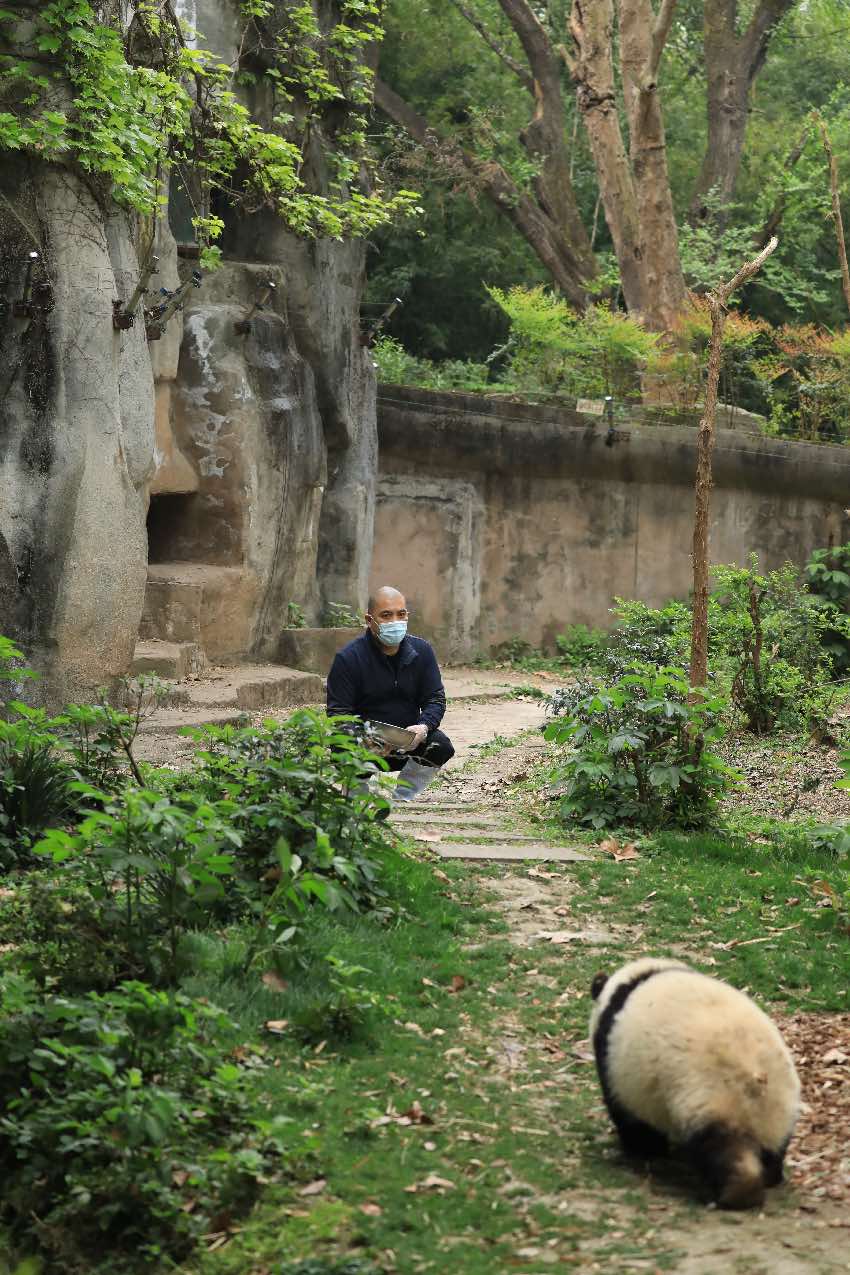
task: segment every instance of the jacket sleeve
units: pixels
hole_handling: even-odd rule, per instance
[[[439,727],[446,710],[446,695],[440,672],[433,649],[429,646],[422,654],[424,664],[420,690],[420,722],[428,727],[429,732]]]
[[[327,711],[329,715],[356,713],[357,687],[353,662],[349,663],[340,652],[335,657],[327,681]]]

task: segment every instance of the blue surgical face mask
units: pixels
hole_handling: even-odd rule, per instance
[[[405,636],[407,631],[407,622],[401,620],[381,623],[378,627],[378,639],[381,644],[390,647],[399,645]]]

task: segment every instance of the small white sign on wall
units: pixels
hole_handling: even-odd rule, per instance
[[[605,404],[604,400],[577,399],[575,410],[579,413],[602,416],[604,414]]]

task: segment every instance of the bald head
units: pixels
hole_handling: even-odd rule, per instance
[[[406,618],[407,607],[404,595],[398,590],[391,586],[381,586],[370,595],[368,602],[368,616],[378,622]],[[405,613],[399,616],[398,612]]]
[[[392,655],[397,651],[406,631],[408,616],[407,605],[404,595],[392,586],[382,586],[371,594],[369,600],[369,608],[365,618],[369,630],[387,654]]]

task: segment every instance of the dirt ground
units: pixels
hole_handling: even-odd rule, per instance
[[[649,1210],[662,1248],[679,1252],[674,1269],[684,1275],[818,1275],[850,1269],[850,1015],[797,1014],[779,1023],[796,1060],[804,1091],[803,1111],[787,1162],[788,1185],[771,1193],[763,1213],[731,1214],[708,1208],[695,1213],[685,1208],[689,1198],[687,1184],[648,1180],[640,1184],[645,1198],[642,1207],[618,1197],[616,1192],[589,1192],[579,1200],[573,1190],[563,1202],[564,1211],[587,1213],[628,1236],[631,1220]],[[571,901],[577,889],[568,872],[516,864],[488,870],[486,889],[507,923],[511,940],[522,947],[534,946],[540,935],[555,930],[575,930],[578,942],[599,950],[602,964],[618,963],[643,950],[640,925],[612,925],[604,915],[572,914]],[[475,802],[478,810],[501,810],[508,786],[527,778],[546,755],[540,736],[526,735],[520,742],[488,756],[480,765],[446,770],[435,799]],[[499,722],[498,732],[510,736],[532,724],[532,704],[505,700],[497,714],[494,705],[468,704],[462,720],[464,735]],[[494,1050],[502,1053],[509,1068],[527,1045],[517,1025],[494,1024]],[[622,1271],[661,1271],[649,1251],[643,1258],[617,1260]],[[611,1272],[614,1267],[588,1250],[580,1270]],[[571,986],[568,959],[564,963],[563,999],[587,994],[586,988]],[[532,797],[522,803],[531,818],[539,807]],[[588,1042],[581,1042],[587,1053],[586,1064],[592,1068]],[[682,946],[682,956],[697,956]],[[607,1120],[600,1105],[599,1121]]]

